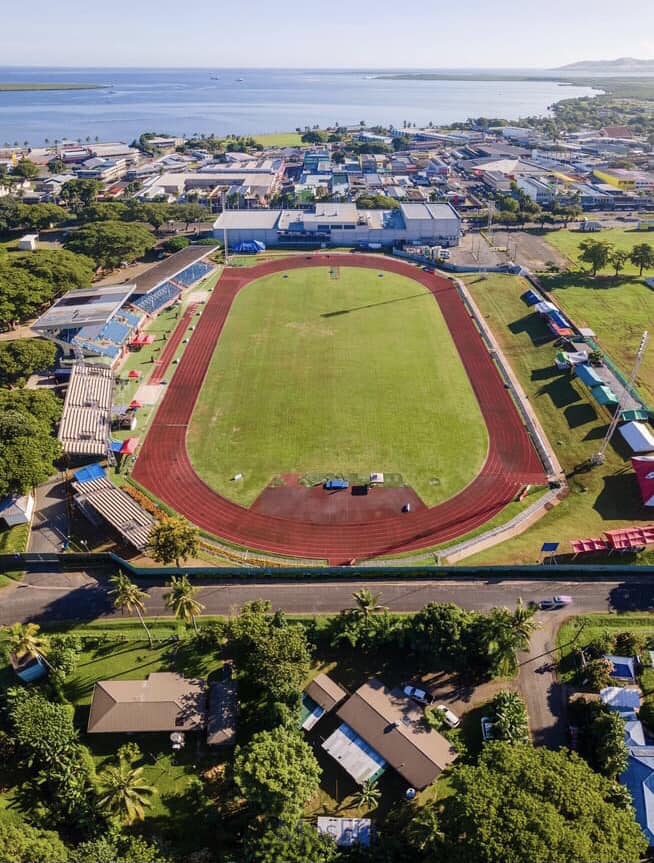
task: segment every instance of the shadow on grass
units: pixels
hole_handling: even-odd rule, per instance
[[[421,293],[379,302],[330,312],[322,313],[320,317],[325,318],[329,318],[348,314],[354,312],[378,307],[419,298],[432,298],[431,292],[423,292]]]
[[[581,397],[570,381],[567,377],[560,377],[539,388],[538,395],[548,395],[555,407],[560,408],[564,408],[572,404],[580,401]]]
[[[554,336],[536,313],[533,313],[514,321],[507,326],[513,335],[527,334],[531,340],[533,345],[538,347],[549,341],[554,341]]]
[[[564,415],[570,429],[574,429],[586,424],[594,422],[598,419],[597,413],[593,406],[588,403],[568,405],[564,410]]]
[[[651,513],[642,503],[638,487],[633,472],[625,470],[625,472],[604,477],[604,485],[596,499],[593,508],[605,519],[628,519],[636,524],[651,522]]]

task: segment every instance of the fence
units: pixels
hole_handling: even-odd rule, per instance
[[[301,570],[293,568],[238,567],[138,567],[112,553],[89,553],[47,554],[25,553],[0,555],[0,571],[59,569],[79,571],[88,569],[125,570],[135,577],[158,579],[184,574],[228,581],[303,580],[344,581],[399,579],[397,566],[306,567]],[[548,581],[561,577],[570,580],[586,581],[595,576],[611,579],[621,579],[628,575],[654,576],[654,565],[637,566],[626,564],[560,564],[554,565],[535,565],[483,566],[406,566],[401,575],[407,580],[454,580],[464,578],[493,581],[500,579],[542,579]]]

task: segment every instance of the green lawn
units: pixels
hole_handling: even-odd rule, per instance
[[[636,482],[630,469],[626,451],[609,448],[605,465],[586,472],[576,469],[596,452],[609,422],[610,414],[594,404],[582,384],[557,371],[554,361],[556,351],[546,326],[519,298],[529,285],[523,278],[500,274],[486,276],[470,275],[465,280],[525,390],[569,478],[571,493],[563,502],[521,536],[467,559],[464,563],[524,563],[536,561],[542,541],[561,540],[563,551],[567,551],[566,540],[579,537],[599,536],[604,530],[649,521],[650,515],[641,504]],[[615,445],[620,447],[620,439],[616,436]]]
[[[4,529],[0,531],[0,554],[9,554],[25,552],[29,538],[29,525],[18,525],[13,527]],[[4,587],[20,577],[21,573],[17,571],[9,573],[0,573],[0,588]]]
[[[297,147],[302,145],[301,136],[296,132],[289,132],[287,133],[273,133],[254,135],[254,140],[265,147]]]
[[[638,243],[654,243],[654,233],[631,230],[611,229],[590,235],[568,230],[554,231],[546,235],[546,240],[569,258],[573,269],[569,273],[542,277],[544,286],[553,293],[555,298],[579,326],[590,326],[596,333],[600,344],[628,378],[643,330],[651,327],[654,320],[654,292],[644,284],[643,279],[653,274],[646,271],[641,279],[635,266],[628,264],[616,280],[609,267],[594,279],[578,266],[579,243],[589,236],[612,243],[617,248],[629,251]],[[642,395],[650,404],[654,403],[654,349],[650,346],[642,364],[637,384]]]
[[[249,505],[277,474],[294,473],[318,476],[334,473],[367,475],[372,469],[400,475],[429,505],[450,497],[473,479],[484,461],[488,440],[479,407],[443,318],[430,293],[411,279],[361,269],[340,267],[340,278],[331,278],[329,268],[308,268],[260,278],[238,294],[216,349],[188,431],[188,449],[195,468],[212,487],[229,498]],[[245,478],[236,484],[230,480],[238,472]]]

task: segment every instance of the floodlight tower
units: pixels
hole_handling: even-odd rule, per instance
[[[620,417],[626,400],[632,388],[637,376],[647,345],[649,337],[648,331],[645,330],[641,338],[635,361],[627,386],[623,388],[622,394],[611,422],[598,452],[591,459],[593,465],[600,465],[604,463],[605,459],[605,454],[613,434],[620,420]]]

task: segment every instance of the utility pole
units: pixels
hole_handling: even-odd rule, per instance
[[[623,388],[623,392],[611,422],[608,428],[599,451],[592,457],[591,461],[593,465],[600,465],[604,463],[605,459],[605,454],[613,434],[620,420],[624,404],[635,381],[647,346],[649,336],[646,330],[641,338],[634,365],[626,388]]]

